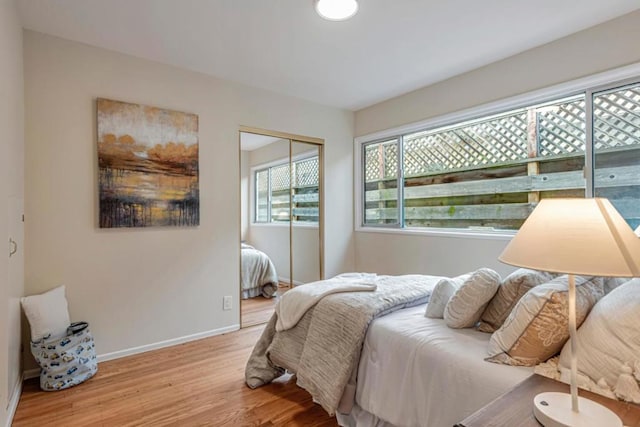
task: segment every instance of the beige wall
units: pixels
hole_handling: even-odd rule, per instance
[[[0,233],[5,245],[9,237],[18,243],[18,252],[8,260],[5,251],[0,258],[0,338],[0,426],[6,425],[10,416],[7,409],[12,409],[14,402],[9,402],[16,396],[21,377],[20,350],[20,310],[19,299],[24,293],[22,248],[24,247],[21,217],[23,193],[24,96],[22,48],[22,29],[13,0],[0,0],[0,129],[2,134],[0,138]]]
[[[89,320],[95,336],[98,354],[102,354],[237,325],[239,320],[238,301],[239,271],[240,201],[238,128],[243,125],[323,138],[326,142],[327,192],[327,275],[353,269],[354,262],[351,201],[353,117],[352,113],[224,81],[208,76],[32,32],[25,31],[26,129],[27,251],[26,270],[27,292],[36,294],[60,283],[66,284],[72,320]],[[95,97],[103,97],[190,112],[199,114],[201,226],[189,229],[101,230],[97,228]],[[233,295],[233,311],[222,311],[223,295]]]
[[[640,61],[640,11],[638,11],[548,44],[473,71],[378,104],[356,112],[356,135],[361,136],[438,116],[528,92]],[[506,272],[511,269],[498,263],[496,259],[508,241],[447,237],[419,236],[358,232],[356,236],[356,268],[361,271],[388,272],[419,272],[435,274],[457,274],[471,270],[481,265],[492,266]]]

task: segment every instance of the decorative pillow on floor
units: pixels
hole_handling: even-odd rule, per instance
[[[481,268],[472,274],[455,292],[447,304],[443,316],[446,324],[451,328],[467,328],[475,326],[487,305],[496,292],[500,284],[501,278],[497,272],[487,268]]]
[[[532,288],[538,285],[549,282],[554,278],[554,274],[521,268],[508,275],[502,282],[496,294],[490,302],[482,315],[478,330],[489,333],[495,332],[504,322],[518,301]]]
[[[64,336],[70,324],[70,320],[65,292],[65,286],[63,285],[39,295],[29,296],[21,298],[21,303],[26,316],[29,322],[31,331],[31,341],[36,342],[49,335],[53,338]]]
[[[443,319],[445,308],[450,299],[458,288],[460,288],[465,281],[470,277],[470,273],[453,278],[443,278],[437,283],[430,297],[426,308],[425,317]]]
[[[636,375],[640,376],[640,334],[638,330],[640,323],[640,279],[634,279],[611,291],[597,303],[577,333],[578,361],[578,370],[598,383],[603,378],[610,387],[615,388],[619,378],[624,372],[623,368],[625,364],[636,371]],[[570,368],[570,350],[567,342],[562,350],[560,358],[560,367]]]
[[[568,277],[564,275],[557,278],[548,283],[537,286],[528,291],[519,301],[502,326],[491,337],[488,351],[489,357],[484,359],[491,362],[521,366],[533,366],[545,361],[560,351],[569,337],[568,326]],[[594,305],[604,295],[602,278],[576,276],[576,314],[578,326],[583,322]]]

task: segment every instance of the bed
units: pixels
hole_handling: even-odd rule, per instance
[[[241,243],[241,275],[242,297],[244,299],[253,298],[259,296],[270,298],[276,295],[278,284],[278,278],[276,270],[270,258],[263,252],[256,249],[248,244]]]
[[[246,383],[253,389],[271,381],[287,370],[296,373],[297,384],[308,391],[329,414],[335,414],[341,426],[358,427],[422,426],[427,427],[452,426],[532,374],[534,369],[493,364],[484,361],[490,335],[470,329],[451,329],[440,319],[429,319],[424,316],[427,301],[434,286],[441,278],[434,276],[410,275],[406,276],[378,276],[376,292],[357,292],[333,294],[323,298],[303,316],[294,328],[283,331],[276,331],[277,315],[272,317],[250,357],[245,374]]]
[[[484,361],[490,334],[479,332],[473,329],[452,329],[446,326],[442,319],[424,318],[425,304],[397,311],[373,321],[369,328],[363,347],[359,366],[355,405],[349,415],[336,413],[341,426],[369,426],[384,427],[397,426],[450,427],[493,400],[532,374],[534,368],[506,366]]]

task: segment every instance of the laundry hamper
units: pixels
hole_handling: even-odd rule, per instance
[[[67,335],[61,338],[53,339],[46,337],[39,341],[31,342],[31,351],[41,369],[40,374],[40,388],[45,391],[53,391],[65,389],[81,383],[94,376],[98,368],[94,340],[87,322],[76,322],[71,324],[67,330]]]

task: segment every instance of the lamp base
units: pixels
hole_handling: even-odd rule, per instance
[[[623,427],[622,422],[618,416],[607,408],[593,401],[582,397],[578,397],[580,412],[573,412],[571,408],[571,395],[567,393],[553,392],[544,392],[535,396],[534,401],[534,414],[537,420],[545,427]]]

